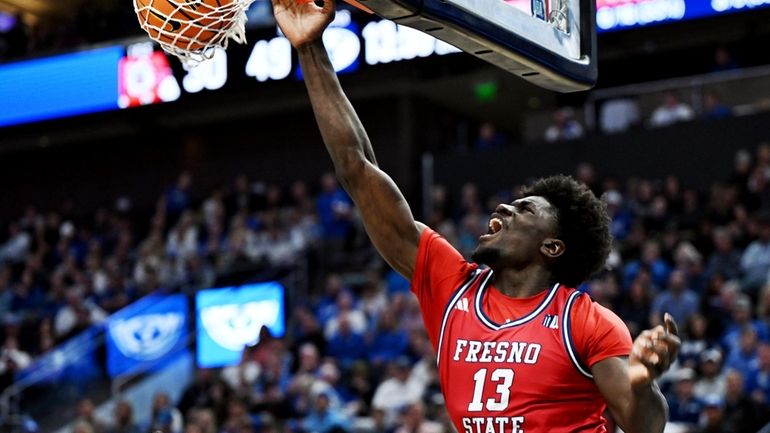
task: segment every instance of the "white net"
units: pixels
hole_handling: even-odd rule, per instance
[[[238,43],[246,43],[245,33],[246,11],[254,0],[133,0],[135,11],[142,27],[154,41],[160,45],[163,50],[179,58],[185,68],[188,69],[213,56],[218,48],[226,49],[230,39]]]

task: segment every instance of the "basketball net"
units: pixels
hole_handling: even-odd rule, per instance
[[[204,5],[205,13],[199,12],[199,5],[190,0],[184,0],[169,2],[177,7],[172,13],[162,12],[152,6],[157,2],[168,0],[133,0],[134,8],[138,16],[147,18],[139,21],[142,27],[154,41],[158,43],[164,51],[178,57],[185,69],[189,69],[214,56],[217,48],[226,49],[230,39],[237,43],[242,44],[246,42],[245,31],[245,24],[247,20],[246,11],[254,0],[234,0],[222,6],[211,7],[207,4]],[[160,27],[149,23],[151,14],[164,22]]]

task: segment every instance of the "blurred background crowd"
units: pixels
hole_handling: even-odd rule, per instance
[[[0,183],[7,186],[0,205],[0,431],[49,431],[85,433],[452,433],[436,374],[434,354],[409,283],[386,266],[371,247],[355,207],[329,170],[293,57],[285,79],[262,82],[248,68],[272,63],[253,55],[276,37],[268,0],[257,0],[250,10],[249,44],[231,46],[221,91],[210,86],[187,91],[192,77],[172,59],[161,71],[178,79],[185,96],[177,102],[6,126],[0,135]],[[766,144],[770,89],[768,9],[746,11],[649,27],[600,33],[599,86],[588,92],[555,96],[462,53],[367,65],[365,27],[379,18],[354,14],[361,69],[342,78],[372,137],[381,163],[405,192],[414,212],[468,257],[496,204],[516,199],[526,176],[568,171],[606,201],[615,242],[605,270],[579,287],[623,318],[633,336],[659,323],[665,310],[677,319],[684,341],[678,362],[659,381],[670,407],[669,432],[755,433],[770,423],[770,142]],[[151,416],[106,374],[104,341],[95,341],[95,362],[70,371],[67,380],[7,393],[35,373],[48,374],[39,361],[72,362],[58,354],[114,314],[149,294],[185,294],[189,300],[203,289],[260,281],[287,281],[286,336],[271,335],[266,329],[237,365],[213,369],[195,368],[193,382],[180,394],[170,390],[151,394]],[[11,73],[43,56],[85,50],[109,41],[126,53],[142,36],[130,0],[0,0],[0,64]],[[31,102],[45,105],[48,92],[69,103],[78,97],[53,91],[69,85],[50,73],[27,82]],[[596,2],[606,10],[649,6],[660,12],[676,2]],[[0,100],[0,116],[25,104]],[[386,33],[381,41],[399,45],[397,33]],[[750,2],[712,2],[741,9]],[[17,85],[0,80],[0,91]]]
[[[310,262],[309,293],[292,304],[287,337],[275,339],[265,332],[259,344],[244,351],[241,364],[223,369],[201,369],[179,402],[157,394],[151,425],[133,425],[130,403],[118,404],[111,419],[94,419],[92,402],[84,400],[77,403],[77,433],[136,432],[142,431],[197,432],[305,431],[444,432],[451,431],[437,380],[433,351],[424,331],[416,299],[409,293],[409,282],[385,267],[366,240],[355,207],[330,173],[315,186],[297,181],[285,189],[240,176],[212,191],[196,191],[193,173],[184,172],[161,195],[151,216],[133,211],[130,197],[122,197],[111,206],[86,214],[71,200],[55,211],[29,207],[9,225],[0,247],[0,312],[3,322],[0,368],[4,387],[36,357],[147,293],[180,290],[187,293],[214,285],[218,278],[243,271],[270,276],[300,261]],[[671,422],[692,431],[753,432],[770,421],[770,145],[761,143],[754,151],[742,150],[735,155],[733,175],[700,192],[683,184],[673,175],[663,179],[632,178],[622,183],[597,171],[589,164],[580,164],[573,174],[606,200],[615,243],[605,270],[582,286],[595,300],[617,312],[634,335],[660,322],[663,311],[671,312],[681,327],[684,342],[677,365],[660,380],[669,402]],[[433,189],[434,209],[427,222],[467,256],[486,229],[488,216],[497,203],[515,200],[520,186],[498,191],[483,191],[469,182],[456,200],[440,185]]]

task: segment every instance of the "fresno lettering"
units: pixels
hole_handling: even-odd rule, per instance
[[[501,363],[536,364],[542,348],[540,344],[535,343],[508,341],[482,341],[457,339],[453,359],[455,361],[463,361],[469,363],[485,363],[494,362]]]

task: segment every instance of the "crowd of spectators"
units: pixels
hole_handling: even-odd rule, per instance
[[[15,374],[29,365],[35,357],[47,353],[58,344],[81,332],[137,299],[152,292],[182,291],[188,293],[222,282],[242,282],[249,279],[279,277],[307,260],[313,249],[323,248],[328,252],[315,268],[319,271],[341,265],[333,252],[355,247],[349,236],[353,232],[352,205],[331,174],[323,177],[321,193],[313,197],[304,182],[295,182],[288,190],[251,181],[245,176],[238,176],[229,187],[214,188],[208,195],[196,199],[192,193],[193,177],[185,171],[160,196],[152,213],[134,210],[130,198],[121,197],[112,209],[104,208],[85,214],[70,199],[57,211],[42,212],[32,206],[25,208],[22,216],[5,225],[8,234],[0,238],[0,313],[2,344],[0,363],[0,389],[11,383]]]
[[[292,308],[287,338],[273,338],[265,334],[258,345],[246,349],[240,364],[222,369],[202,369],[178,402],[157,394],[149,424],[136,425],[129,402],[119,402],[111,419],[95,419],[91,401],[80,401],[74,431],[85,433],[158,431],[173,432],[414,432],[439,433],[452,431],[439,388],[433,351],[422,325],[420,311],[407,282],[375,260],[355,261],[346,252],[362,230],[354,207],[331,175],[323,176],[318,195],[312,196],[303,182],[286,189],[258,184],[240,176],[227,188],[216,188],[201,200],[194,199],[192,176],[185,172],[162,195],[148,224],[142,225],[125,197],[113,210],[101,209],[84,218],[72,206],[44,214],[31,208],[8,226],[8,234],[0,248],[0,307],[5,326],[1,364],[5,377],[57,343],[147,292],[178,286],[190,291],[210,285],[221,273],[285,266],[305,258],[313,247],[331,251],[329,262],[320,264],[322,283],[312,285],[311,297]],[[754,431],[770,421],[770,145],[765,143],[752,152],[737,152],[732,176],[701,192],[682,184],[677,177],[620,180],[602,176],[589,164],[580,164],[574,175],[603,197],[610,213],[615,244],[605,270],[581,286],[594,300],[616,311],[634,335],[659,323],[665,310],[679,322],[684,341],[679,360],[659,382],[669,401],[672,431],[737,433]],[[479,235],[486,232],[489,209],[515,198],[520,187],[485,193],[469,182],[456,199],[440,185],[433,190],[434,211],[425,220],[467,256]]]

